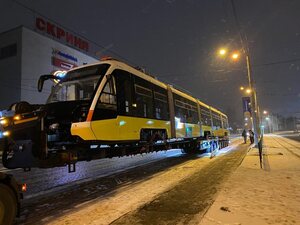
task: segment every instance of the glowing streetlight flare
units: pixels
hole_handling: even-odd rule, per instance
[[[265,109],[263,112],[264,116],[265,115],[268,113]]]
[[[227,52],[226,49],[223,48],[219,50],[219,55],[224,56],[226,53]]]
[[[232,59],[235,60],[237,60],[239,58],[239,54],[237,53],[233,53],[232,55]]]
[[[241,85],[240,90],[244,90],[244,87],[242,86]]]
[[[246,92],[248,94],[250,94],[251,93],[251,89],[247,89]]]

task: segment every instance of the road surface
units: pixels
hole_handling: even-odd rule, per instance
[[[222,182],[241,162],[249,145],[241,145],[237,147],[229,147],[219,152],[225,153],[218,156],[213,159],[209,159],[206,154],[198,155],[190,155],[182,154],[180,150],[174,150],[144,155],[140,156],[106,159],[89,162],[82,162],[77,164],[77,172],[68,174],[67,168],[37,169],[24,173],[21,169],[9,171],[14,174],[19,181],[28,183],[29,191],[25,195],[25,199],[22,203],[21,216],[17,221],[17,224],[54,224],[64,218],[67,213],[75,212],[84,205],[94,201],[100,198],[113,197],[115,192],[117,192],[123,195],[129,191],[122,193],[122,190],[130,190],[137,184],[142,183],[148,180],[155,179],[160,174],[164,175],[167,171],[176,174],[180,167],[185,174],[190,170],[196,170],[196,172],[185,175],[185,179],[176,181],[176,175],[172,176],[175,183],[171,186],[166,186],[164,191],[160,193],[156,193],[157,200],[154,202],[148,202],[143,208],[130,211],[115,218],[108,223],[123,224],[131,224],[132,219],[142,219],[144,224],[156,223],[154,215],[158,212],[166,212],[160,215],[160,220],[165,220],[171,222],[182,218],[186,221],[191,220],[194,214],[205,210],[212,203],[219,186]],[[147,193],[150,189],[143,189],[144,185],[137,190],[141,193]],[[181,203],[174,206],[174,201],[178,201],[178,197],[184,199]],[[109,219],[113,218],[108,210],[105,214]],[[182,217],[182,208],[185,208],[184,213],[189,216]],[[235,140],[233,146],[237,146],[239,140]],[[189,204],[196,199],[197,204]],[[155,186],[149,188],[156,190]],[[162,182],[161,186],[166,185]],[[102,202],[96,202],[98,205]]]

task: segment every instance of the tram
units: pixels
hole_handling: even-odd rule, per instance
[[[44,82],[49,79],[58,83],[53,87],[46,104],[40,105],[35,105],[24,102],[13,104],[0,119],[1,131],[0,135],[3,165],[9,168],[51,167],[69,165],[69,172],[74,172],[77,161],[98,159],[108,157],[132,155],[142,153],[179,148],[188,153],[204,150],[211,151],[228,145],[228,118],[224,113],[177,88],[160,81],[138,69],[120,61],[111,58],[107,58],[94,64],[86,65],[73,69],[60,76],[48,75],[41,75],[38,84],[38,90],[42,91]]]

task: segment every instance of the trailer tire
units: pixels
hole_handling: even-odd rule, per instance
[[[9,225],[13,224],[17,213],[17,202],[16,197],[13,191],[6,185],[0,183],[0,225]]]

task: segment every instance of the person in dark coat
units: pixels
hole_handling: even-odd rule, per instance
[[[244,138],[244,142],[246,145],[247,139],[247,133],[245,129],[244,129],[242,133],[242,137]]]
[[[250,143],[253,144],[254,142],[254,132],[251,130],[249,130],[249,135]]]

